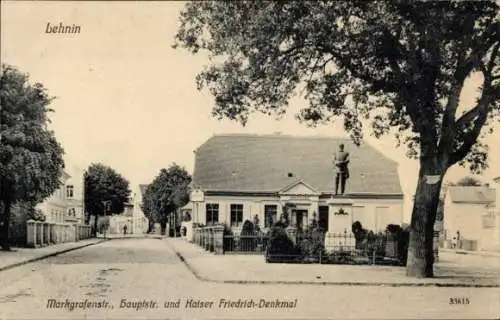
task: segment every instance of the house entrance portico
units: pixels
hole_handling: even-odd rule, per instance
[[[300,228],[308,226],[311,222],[313,218],[318,219],[318,206],[320,193],[312,187],[301,180],[300,180],[282,189],[279,193],[281,204],[289,208],[290,220],[291,224]]]

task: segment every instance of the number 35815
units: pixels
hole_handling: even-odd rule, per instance
[[[450,305],[466,305],[470,304],[470,299],[467,297],[450,297],[449,302]]]

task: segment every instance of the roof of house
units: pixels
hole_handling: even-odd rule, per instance
[[[396,162],[391,160],[364,142],[359,148],[351,140],[326,137],[302,137],[283,135],[253,135],[229,134],[227,135],[216,135],[210,138],[196,150],[195,165],[193,177],[193,184],[199,186],[204,190],[248,192],[277,192],[288,185],[300,180],[321,192],[326,193],[332,192],[334,188],[332,156],[342,142],[345,146],[345,150],[350,153],[350,162],[349,166],[350,176],[346,188],[346,193],[398,194],[402,194]]]
[[[449,195],[451,202],[462,203],[472,203],[489,204],[495,202],[496,194],[495,189],[489,187],[483,186],[450,186],[448,190]]]

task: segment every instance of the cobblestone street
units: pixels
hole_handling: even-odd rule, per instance
[[[290,285],[258,285],[216,284],[197,280],[173,252],[165,240],[153,239],[116,239],[1,272],[0,277],[0,319],[114,319],[135,318],[162,319],[169,318],[196,319],[219,318],[288,318],[305,319],[362,318],[493,318],[498,316],[499,288],[434,288],[412,287],[369,287]],[[293,308],[272,308],[269,301],[290,301]],[[450,298],[468,298],[470,304],[464,305],[450,304]],[[220,301],[254,300],[241,307],[225,303]],[[87,309],[81,309],[83,304],[77,305],[70,302],[85,302]]]

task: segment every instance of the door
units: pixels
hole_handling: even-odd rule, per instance
[[[297,229],[302,230],[305,225],[306,225],[307,214],[307,210],[294,210],[295,221]]]
[[[318,223],[318,225],[322,230],[327,231],[328,231],[329,219],[329,207],[327,206],[319,206]]]

